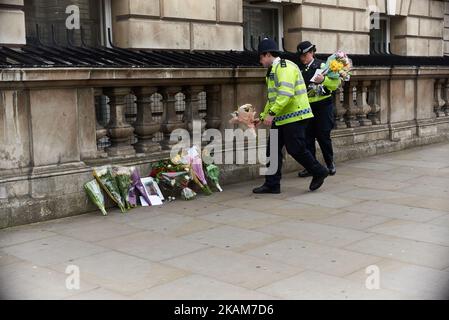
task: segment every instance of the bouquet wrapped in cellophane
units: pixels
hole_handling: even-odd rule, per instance
[[[117,204],[120,209],[122,213],[126,212],[126,206],[124,201],[122,198],[119,187],[118,188],[117,182],[110,166],[105,166],[100,168],[96,168],[93,170],[93,174],[99,184],[111,199]]]
[[[251,134],[255,137],[257,136],[255,128],[256,128],[255,124],[256,118],[256,112],[254,108],[251,104],[246,104],[241,106],[238,109],[232,113],[231,114],[232,118],[229,122],[232,124],[239,123],[243,124],[250,130]]]
[[[213,194],[208,185],[206,177],[203,168],[203,164],[199,147],[194,146],[189,149],[171,159],[172,163],[183,166],[189,172],[193,182],[200,188],[203,193],[207,195]]]
[[[220,178],[220,171],[217,165],[214,164],[214,159],[211,154],[209,149],[205,148],[202,153],[203,164],[206,175],[206,176],[211,183],[213,185],[214,185],[219,192],[223,192],[223,190],[219,182]]]
[[[99,208],[103,215],[107,215],[107,212],[105,208],[105,202],[103,194],[101,190],[101,188],[96,180],[95,179],[85,184],[84,183],[84,188],[91,201]]]
[[[349,81],[351,73],[352,67],[352,60],[348,57],[346,53],[342,51],[338,51],[329,57],[326,62],[323,69],[328,71],[325,71],[325,75],[332,79],[336,79],[340,78],[343,81]]]
[[[136,206],[137,205],[137,201],[140,197],[144,197],[143,198],[147,204],[151,203],[141,179],[138,169],[136,167],[132,167],[130,168],[131,174],[131,186],[128,194],[129,196],[129,200],[132,206]]]
[[[331,79],[341,79],[341,81],[350,81],[351,71],[353,66],[352,61],[344,51],[338,51],[330,56],[325,63],[321,64],[320,69],[323,70],[321,74]],[[319,96],[328,95],[329,93],[322,84],[313,83],[313,79],[308,88],[308,96],[311,97]]]
[[[160,183],[162,188],[168,191],[169,189],[171,192],[171,197],[175,199],[178,194],[185,200],[191,200],[196,197],[196,193],[191,189],[188,186],[191,180],[190,174],[186,171],[182,172],[165,172],[161,173]]]
[[[196,193],[189,188],[189,183],[193,180],[191,175],[189,166],[180,162],[180,156],[179,159],[165,160],[160,161],[153,166],[150,174],[160,186],[162,192],[169,201],[174,200],[179,196],[185,200],[190,200],[196,197]]]
[[[113,167],[113,174],[116,180],[119,191],[126,208],[128,210],[136,206],[136,203],[131,203],[130,200],[130,189],[132,186],[132,181],[131,176],[132,170],[135,168],[121,167]]]
[[[223,190],[219,183],[219,176],[220,172],[218,167],[214,164],[210,164],[206,166],[206,170],[207,176],[212,182],[219,192],[223,192]]]

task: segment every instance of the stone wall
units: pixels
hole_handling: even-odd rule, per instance
[[[440,56],[449,52],[449,5],[447,0],[300,0],[278,1],[265,0],[256,2],[260,4],[275,4],[283,8],[283,25],[286,50],[295,51],[298,43],[304,40],[309,40],[316,44],[320,53],[331,53],[340,48],[352,54],[369,54],[370,38],[369,8],[375,8],[382,15],[388,16],[390,20],[390,40],[392,53],[403,55],[430,56]],[[243,0],[112,0],[113,36],[116,45],[125,48],[142,48],[196,50],[243,50]],[[0,44],[15,45],[23,45],[26,41],[26,36],[33,36],[35,23],[41,23],[41,37],[45,42],[49,42],[51,33],[50,24],[56,24],[56,41],[65,41],[66,34],[63,25],[65,16],[63,12],[51,14],[55,2],[43,0],[30,10],[35,10],[25,21],[24,0],[0,0]],[[87,0],[59,2],[80,5],[86,41],[91,44],[97,42],[93,34],[100,32],[98,3]],[[397,4],[393,10],[388,10],[390,2]],[[74,34],[78,42],[79,32]]]
[[[445,0],[444,3],[445,12],[444,21],[444,34],[443,32],[444,40],[444,53],[445,55],[449,55],[449,0]]]
[[[114,39],[117,45],[126,48],[145,48],[201,50],[243,50],[242,7],[242,0],[204,0],[200,1],[194,0],[112,0]]]
[[[443,50],[444,2],[441,0],[403,0],[397,2],[396,15],[391,17],[391,49],[394,54],[414,56],[443,56]]]
[[[284,8],[284,30],[286,49],[290,51],[296,51],[297,44],[302,41],[308,40],[317,45],[318,51],[322,53],[332,53],[339,49],[343,49],[352,54],[369,54],[369,26],[366,22],[369,16],[367,12],[367,1],[349,0],[303,0],[301,5],[291,5]]]
[[[369,54],[369,36],[369,8],[376,8],[376,12],[390,17],[391,27],[390,34],[391,50],[394,54],[413,56],[443,56],[443,36],[444,4],[443,0],[395,0],[396,6],[395,10],[389,12],[388,7],[390,0],[303,0],[300,6],[289,6],[284,9],[284,26],[287,49],[291,51],[296,49],[296,44],[306,39],[316,43],[320,53],[331,53],[339,49],[343,49],[353,54]]]
[[[25,16],[23,10],[23,0],[0,0],[0,44],[17,45],[22,45],[26,43],[25,28]]]
[[[192,117],[199,112],[198,93],[206,92],[206,117],[201,119],[206,127],[221,130],[234,127],[228,123],[229,113],[239,105],[251,102],[260,111],[265,99],[264,69],[123,69],[53,69],[7,69],[0,72],[0,228],[74,215],[96,210],[85,195],[83,184],[92,178],[92,167],[109,164],[136,165],[144,175],[148,173],[152,162],[168,157],[170,144],[167,139],[175,128],[191,128]],[[436,142],[449,141],[449,69],[429,67],[357,68],[352,78],[335,96],[337,129],[333,132],[337,162]],[[234,165],[222,165],[223,185],[257,177],[259,165]],[[110,120],[104,129],[100,124],[95,111],[99,95],[109,96]],[[137,121],[128,124],[124,97],[130,93],[134,94],[137,107]],[[150,98],[156,92],[161,94],[163,107],[162,114],[156,122]],[[96,142],[107,136],[113,144],[106,149]],[[185,110],[181,111],[177,102],[178,93],[184,93]],[[298,165],[289,158],[285,171],[299,170]],[[165,138],[157,143],[153,139],[154,133],[161,130]],[[137,144],[132,145],[132,138],[137,139]]]

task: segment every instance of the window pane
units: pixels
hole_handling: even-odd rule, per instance
[[[101,5],[102,1],[94,0],[25,0],[25,13],[27,41],[32,42],[36,40],[36,24],[39,25],[39,30],[41,42],[45,44],[50,44],[52,40],[52,24],[54,27],[54,35],[57,43],[65,45],[67,42],[67,30],[65,25],[66,21],[70,14],[66,14],[66,8],[71,5],[77,5],[80,10],[80,24],[84,31],[84,40],[87,45],[95,45],[100,37],[101,28],[100,25]],[[81,44],[81,34],[80,30],[74,30],[74,42],[77,46]]]
[[[371,52],[374,48],[377,51],[382,50],[380,51],[384,51],[387,47],[388,46],[387,41],[387,22],[384,18],[379,21],[379,28],[377,29],[371,29],[370,34]]]
[[[279,32],[279,24],[278,9],[264,8],[244,7],[243,11],[244,19],[244,29],[245,47],[250,50],[251,46],[251,35],[253,38],[253,46],[257,47],[259,37],[262,39],[267,37],[274,39],[279,42],[278,36]]]

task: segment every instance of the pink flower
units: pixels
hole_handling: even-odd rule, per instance
[[[346,53],[340,50],[338,52],[337,50],[336,56],[338,59],[342,59],[346,58]]]

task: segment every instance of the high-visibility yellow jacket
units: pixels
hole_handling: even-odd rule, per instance
[[[271,110],[275,115],[274,123],[279,126],[306,119],[313,118],[313,114],[310,106],[306,87],[301,72],[296,64],[288,60],[277,58],[274,62],[268,74],[266,79],[268,90],[268,100],[263,112],[259,115],[263,121]]]
[[[331,97],[333,92],[339,87],[341,83],[341,79],[332,79],[327,76],[326,75],[322,84],[327,90],[329,92],[331,92],[327,95],[309,97],[309,102],[310,104],[321,101],[327,99]]]
[[[325,100],[331,97],[333,92],[340,86],[341,82],[340,78],[334,79],[331,78],[326,75],[322,84],[325,90],[325,94],[320,96],[316,95],[309,95],[309,103],[313,106],[312,104],[318,102]],[[325,69],[325,62],[316,58],[312,62],[312,63],[306,66],[301,64],[300,68],[307,87],[309,85],[311,79],[315,73],[317,69]]]

